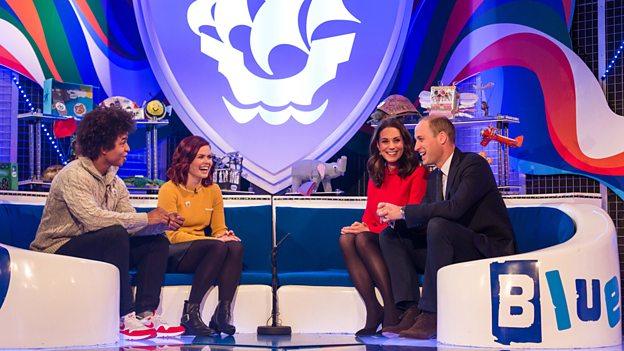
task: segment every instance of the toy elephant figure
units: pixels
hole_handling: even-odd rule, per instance
[[[302,160],[298,161],[293,164],[291,173],[292,179],[292,191],[296,193],[302,183],[311,181],[315,184],[313,192],[317,191],[319,185],[322,183],[325,192],[332,192],[331,180],[345,174],[347,162],[347,156],[341,156],[336,162],[330,163],[325,163],[315,160]]]

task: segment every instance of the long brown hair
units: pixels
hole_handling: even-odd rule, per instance
[[[387,128],[396,128],[400,133],[403,143],[403,152],[401,157],[397,163],[399,176],[402,178],[409,176],[416,168],[419,164],[419,160],[414,150],[414,142],[409,132],[400,120],[396,118],[385,118],[376,128],[370,143],[369,152],[370,156],[367,162],[367,168],[369,176],[377,188],[383,183],[387,162],[381,155],[378,146],[381,132]]]
[[[185,186],[187,181],[190,165],[197,155],[200,148],[204,146],[210,146],[209,142],[203,138],[198,136],[190,136],[183,139],[178,145],[174,152],[172,160],[172,164],[167,171],[167,177],[175,184]],[[213,174],[215,165],[214,161],[208,173],[208,177],[201,180],[201,184],[206,187],[212,184],[213,180]]]

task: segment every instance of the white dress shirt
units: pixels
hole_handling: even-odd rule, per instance
[[[446,192],[448,176],[452,159],[454,154],[454,152],[453,152],[444,163],[440,169],[442,173],[442,181],[443,189],[442,187],[443,192],[442,194],[444,200],[446,197]]]

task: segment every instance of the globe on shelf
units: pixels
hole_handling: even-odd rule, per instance
[[[99,104],[101,106],[122,108],[132,114],[135,120],[139,120],[144,119],[143,111],[140,106],[136,105],[138,104],[128,98],[121,96],[113,96],[107,98]]]

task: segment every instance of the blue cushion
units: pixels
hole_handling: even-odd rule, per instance
[[[0,204],[0,242],[16,247],[24,249],[28,249],[30,244],[34,239],[38,228],[43,211],[44,206],[38,205],[12,204]]]
[[[272,247],[272,212],[270,204],[265,206],[235,207],[225,208],[226,224],[241,238],[244,248],[243,271],[256,271],[270,274],[271,270],[271,259],[270,255]]]
[[[271,240],[272,227],[271,222],[271,206],[261,206],[237,207],[224,209],[229,226],[243,241],[245,249],[243,264],[243,273],[241,279],[241,284],[271,284],[271,275],[270,254],[272,245]],[[10,204],[0,204],[0,242],[17,247],[27,249],[34,238],[40,222],[44,207],[40,205]],[[165,278],[165,285],[191,285],[193,274],[167,274]],[[137,212],[149,212],[153,208],[137,208]]]
[[[362,209],[310,208],[278,207],[276,211],[276,236],[278,241],[288,233],[291,235],[281,244],[278,253],[279,285],[341,286],[353,286],[348,274],[338,242],[341,228],[361,219]]]
[[[254,271],[243,271],[241,277],[240,284],[252,284],[271,285],[271,273],[266,272]]]
[[[362,210],[327,208],[323,209],[278,207],[276,211],[277,220],[276,233],[278,241],[288,233],[292,235],[280,246],[278,258],[279,283],[285,285],[352,286],[346,270],[338,242],[340,228],[361,219]],[[243,239],[245,250],[241,284],[271,284],[270,270],[271,232],[271,206],[230,207],[225,209],[227,222],[236,233]],[[567,241],[575,234],[575,225],[571,218],[560,210],[548,207],[515,207],[509,209],[510,218],[514,229],[517,249],[520,254],[552,246]],[[28,248],[36,233],[44,207],[40,205],[8,204],[0,204],[0,242],[20,248]],[[189,285],[192,281],[193,274],[167,274],[164,285]],[[143,213],[151,208],[138,208]]]
[[[271,285],[271,274],[266,272],[250,271],[252,272],[243,272],[241,278],[240,284],[254,284]],[[186,273],[167,273],[163,282],[163,286],[169,286],[192,285],[194,274]],[[130,276],[132,286],[136,285],[136,271],[131,271]]]
[[[277,207],[276,212],[276,236],[278,241],[288,233],[292,234],[282,243],[278,253],[278,272],[282,273],[299,272],[321,272],[331,270],[345,270],[346,268],[338,242],[341,228],[361,219],[363,211],[358,209],[310,208]]]
[[[280,286],[291,285],[323,286],[335,286],[354,287],[347,270],[326,270],[324,271],[282,273],[278,274],[278,282]],[[421,285],[424,283],[424,276],[419,274],[419,281]]]
[[[353,284],[346,270],[326,270],[322,271],[314,271],[298,272],[282,273],[278,274],[278,281],[280,286],[287,285],[297,285],[320,286],[344,286],[351,287]]]
[[[178,273],[167,273],[164,280],[163,285],[164,286],[191,285],[193,280],[194,274]],[[136,272],[132,272],[131,276],[132,278],[132,285],[136,285]]]
[[[570,239],[575,233],[576,229],[573,220],[561,210],[550,207],[514,207],[509,209],[509,213],[514,232],[517,253],[524,253],[541,249],[556,245],[564,242]]]

